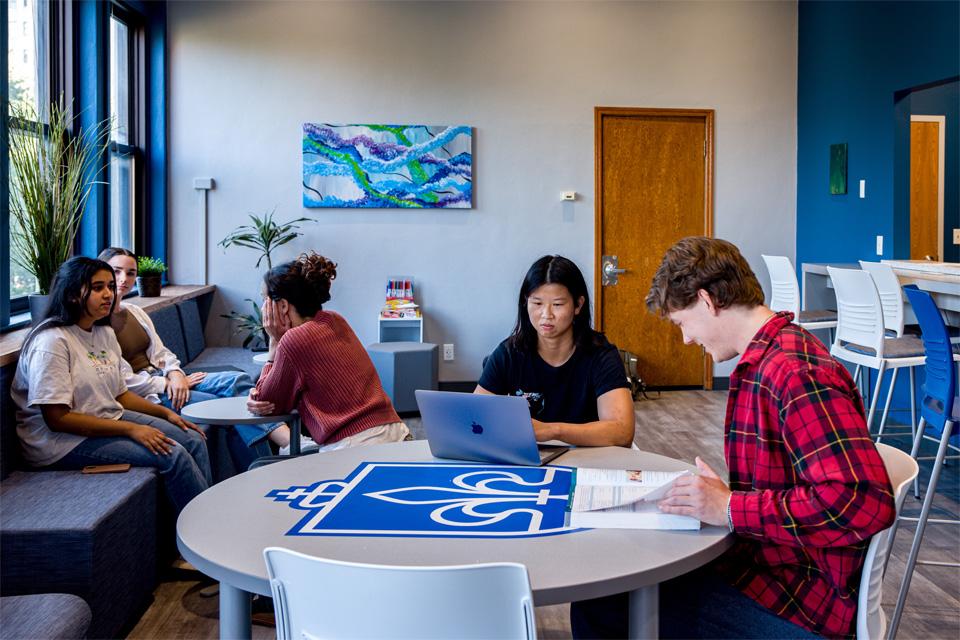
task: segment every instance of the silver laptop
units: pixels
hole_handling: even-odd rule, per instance
[[[537,446],[527,399],[520,397],[422,390],[416,390],[415,395],[431,452],[435,457],[474,461],[536,466],[542,465],[570,450],[565,446]]]

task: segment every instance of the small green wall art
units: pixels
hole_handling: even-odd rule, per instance
[[[472,127],[464,125],[328,124],[305,123],[303,127],[302,148],[303,172],[303,207],[322,208],[472,208]]]
[[[829,175],[831,195],[847,195],[847,143],[830,144],[830,170]]]

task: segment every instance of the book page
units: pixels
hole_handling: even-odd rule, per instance
[[[613,508],[642,501],[651,501],[659,499],[663,496],[677,477],[690,474],[690,471],[674,472],[660,472],[652,471],[579,468],[577,474],[570,509],[574,511],[590,511]]]

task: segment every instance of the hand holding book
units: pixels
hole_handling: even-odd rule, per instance
[[[606,528],[668,529],[700,529],[699,521],[691,517],[661,513],[654,501],[664,498],[668,491],[679,479],[692,477],[689,471],[671,472],[581,468],[576,470],[568,504],[567,523],[571,526]]]
[[[727,526],[727,506],[730,499],[731,491],[714,470],[698,456],[695,461],[700,475],[677,479],[665,494],[664,499],[657,504],[663,513],[692,517],[708,524]]]

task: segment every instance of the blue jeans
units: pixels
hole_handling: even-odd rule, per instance
[[[772,638],[793,640],[821,637],[778,616],[726,582],[711,566],[707,566],[661,584],[659,590],[659,634],[662,639],[685,638],[731,638],[754,639]],[[571,603],[571,627],[574,638],[625,638],[628,632],[628,594],[623,594]]]
[[[233,467],[239,471],[245,471],[252,462],[262,455],[264,451],[257,451],[253,449],[281,424],[271,422],[270,424],[234,425],[228,429],[225,439]],[[253,387],[253,381],[245,372],[235,371],[224,371],[220,372],[208,372],[204,378],[190,390],[190,395],[187,405],[218,398],[234,397],[247,394]],[[161,396],[161,404],[168,408],[173,408],[169,397],[165,394]],[[208,433],[208,428],[201,426]]]
[[[211,472],[206,446],[201,436],[193,430],[184,430],[162,419],[131,411],[124,411],[120,419],[157,428],[177,443],[168,455],[155,454],[133,439],[121,436],[109,437],[88,437],[61,459],[45,468],[53,470],[67,470],[80,469],[85,466],[121,463],[129,463],[134,466],[153,467],[158,470],[163,481],[166,493],[178,514],[193,498],[209,487],[212,481]]]

